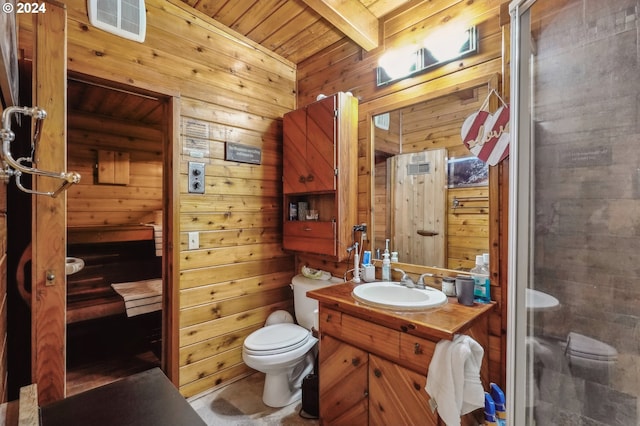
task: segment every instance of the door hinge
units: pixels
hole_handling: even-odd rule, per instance
[[[339,115],[339,111],[338,109],[334,109],[334,118],[337,118]]]
[[[334,171],[334,176],[338,176],[338,168],[335,168]]]

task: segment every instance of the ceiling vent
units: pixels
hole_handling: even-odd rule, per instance
[[[88,0],[88,10],[90,23],[96,27],[106,31],[128,39],[140,42],[144,42],[146,30],[146,13],[144,0]]]

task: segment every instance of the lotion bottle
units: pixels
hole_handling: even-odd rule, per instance
[[[389,253],[385,252],[383,255],[382,268],[382,281],[390,281],[391,279],[391,266],[390,257]]]
[[[382,269],[382,273],[381,275],[382,281],[391,281],[391,265],[389,248],[389,244],[390,240],[386,238],[385,245],[385,249],[383,254]]]

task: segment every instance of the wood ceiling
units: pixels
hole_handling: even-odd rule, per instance
[[[327,47],[345,38],[349,39],[367,51],[371,50],[378,46],[378,39],[380,18],[407,4],[415,3],[415,0],[189,0],[181,0],[199,11],[296,64],[301,62]]]

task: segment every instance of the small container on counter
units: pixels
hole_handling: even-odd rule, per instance
[[[456,288],[455,279],[451,277],[444,277],[442,280],[442,291],[445,295],[450,297],[452,296],[456,296]]]

